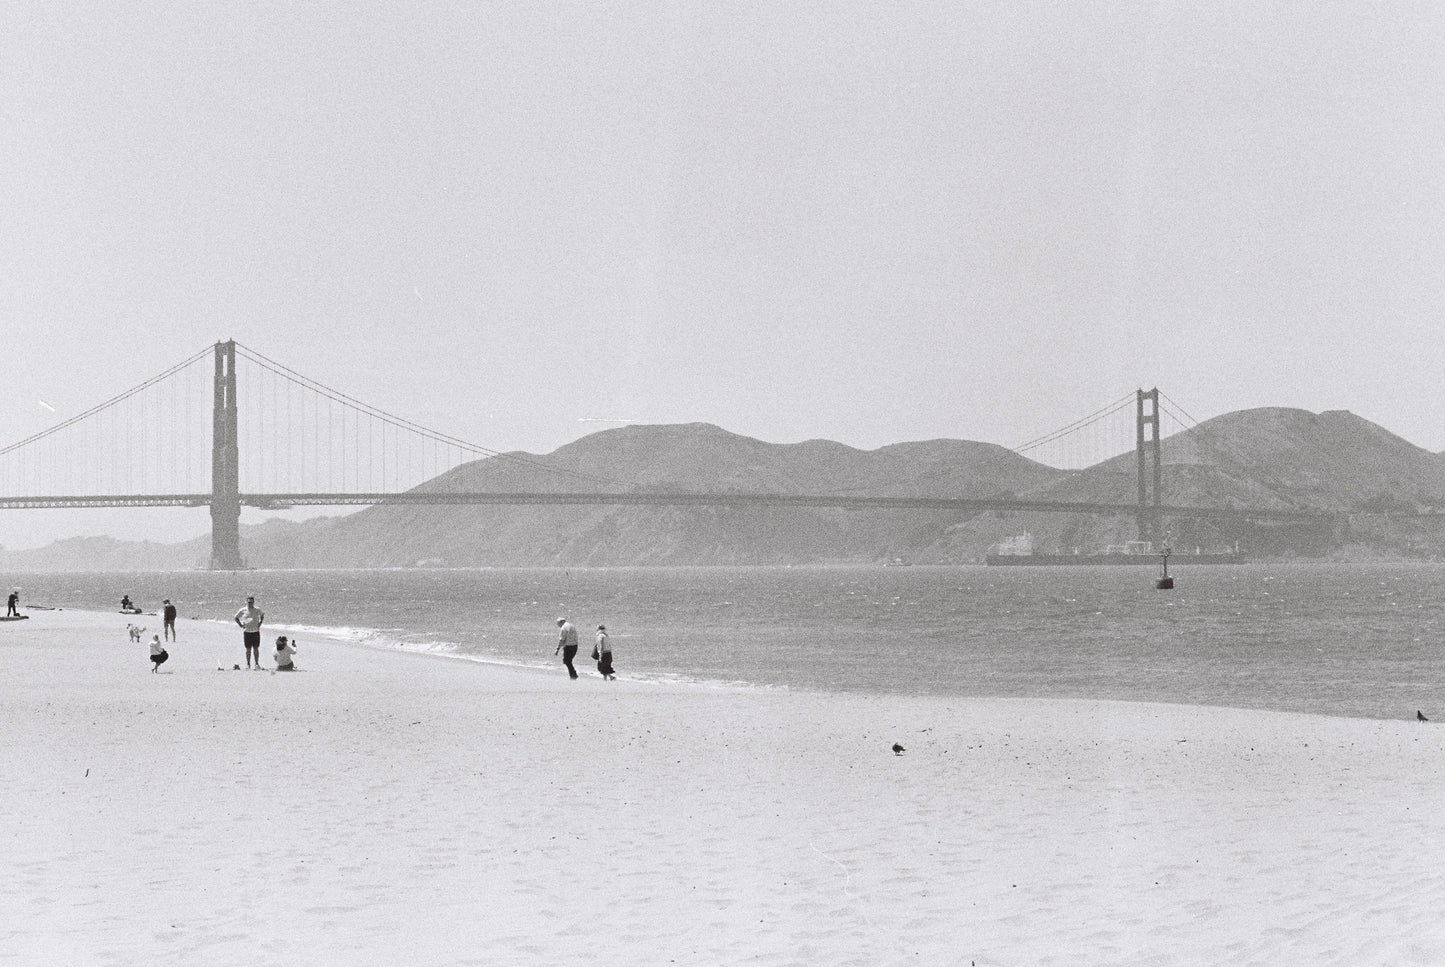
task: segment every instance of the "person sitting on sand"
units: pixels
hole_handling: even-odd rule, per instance
[[[120,604],[122,612],[132,612],[136,610],[128,594],[123,596]]]
[[[276,638],[275,651],[276,670],[289,672],[298,670],[291,657],[297,652],[294,643],[289,641],[287,636],[283,635]]]
[[[152,672],[155,673],[162,664],[169,658],[168,653],[163,646],[159,635],[153,635],[150,644],[150,659],[153,663],[153,667]]]

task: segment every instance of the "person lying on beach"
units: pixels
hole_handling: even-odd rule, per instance
[[[152,673],[156,672],[161,664],[162,664],[169,658],[168,653],[163,646],[159,635],[152,635],[150,643],[150,659],[153,663]]]
[[[296,671],[297,669],[291,657],[296,653],[295,643],[289,641],[287,636],[282,635],[277,638],[275,646],[276,671]]]

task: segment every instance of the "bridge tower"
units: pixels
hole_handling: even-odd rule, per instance
[[[210,566],[212,570],[236,570],[244,566],[240,553],[239,523],[240,519],[238,427],[234,339],[215,344],[212,486],[210,509],[212,521],[212,548]]]
[[[1137,540],[1157,542],[1162,538],[1162,470],[1159,410],[1159,390],[1155,387],[1149,391],[1138,390],[1136,400],[1136,448],[1138,481]],[[1146,426],[1150,432],[1146,438]],[[1149,465],[1152,461],[1152,474]]]

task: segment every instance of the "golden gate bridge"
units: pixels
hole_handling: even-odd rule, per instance
[[[1161,442],[1165,417],[1186,428],[1195,422],[1156,389],[1138,390],[1105,408],[1015,449],[1063,468],[1079,461],[1078,452],[1136,453],[1137,499],[1114,502],[1029,499],[1007,494],[940,496],[878,496],[661,490],[488,449],[384,411],[320,383],[230,339],[211,345],[147,381],[38,433],[0,449],[0,509],[99,507],[210,507],[213,569],[241,569],[240,521],[242,506],[274,510],[301,505],[457,504],[531,504],[820,507],[852,509],[945,510],[971,516],[985,511],[1101,514],[1134,517],[1140,540],[1158,540],[1166,517],[1318,522],[1327,514],[1298,510],[1174,506],[1163,502]],[[450,470],[483,458],[501,459],[526,470],[533,487],[508,491],[476,490],[446,476]],[[1119,439],[1120,415],[1132,415],[1132,441]]]

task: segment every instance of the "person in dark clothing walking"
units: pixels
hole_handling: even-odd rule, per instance
[[[553,655],[560,653],[571,679],[578,679],[578,674],[573,663],[578,650],[578,638],[575,626],[565,617],[558,617],[557,622],[560,631],[558,645]]]

